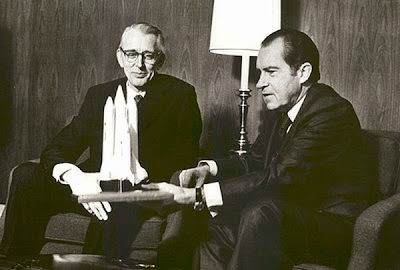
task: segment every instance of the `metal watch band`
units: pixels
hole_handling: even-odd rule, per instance
[[[200,188],[196,188],[195,191],[195,199],[194,210],[200,211],[204,208],[204,204],[203,193],[202,187]]]

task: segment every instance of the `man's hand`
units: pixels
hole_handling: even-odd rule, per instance
[[[202,166],[192,168],[185,170],[182,171],[179,176],[179,179],[181,187],[200,187],[204,184],[205,180],[210,174],[210,169],[208,165],[200,165]]]
[[[90,173],[85,173],[79,170],[72,169],[68,171],[62,175],[63,180],[69,185],[71,189],[73,194],[77,195],[92,194],[99,193],[102,191],[98,180],[98,174]],[[111,207],[109,202],[91,202],[87,203],[81,203],[84,207],[90,214],[94,214],[100,220],[107,220],[108,218],[107,212],[111,212]]]
[[[157,190],[165,192],[172,193],[174,196],[174,200],[177,204],[188,205],[193,205],[195,202],[195,189],[193,188],[185,188],[174,185],[169,183],[163,182],[161,183],[154,183],[142,185],[143,189],[153,190]]]

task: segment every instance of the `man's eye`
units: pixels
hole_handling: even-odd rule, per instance
[[[151,53],[146,53],[145,55],[144,53],[144,57],[147,59],[153,59],[155,56]]]

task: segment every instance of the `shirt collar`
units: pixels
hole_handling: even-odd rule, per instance
[[[132,91],[136,94],[134,95],[141,95],[143,98],[146,94],[146,91],[142,90],[140,90],[134,86],[129,83],[129,80],[127,80],[126,84],[126,88],[129,89],[134,90]],[[152,80],[156,72],[154,71],[153,71],[150,76],[150,78],[148,82]]]
[[[139,95],[141,95],[143,98],[146,94],[146,91],[141,91],[135,87],[130,84],[128,80],[127,79],[126,86],[127,91],[131,90],[132,92],[133,90],[134,96]]]
[[[297,116],[304,101],[306,96],[307,96],[307,93],[299,100],[298,101],[287,113],[288,116],[292,123],[294,122]]]

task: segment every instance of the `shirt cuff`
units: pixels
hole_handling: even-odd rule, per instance
[[[59,163],[54,166],[52,173],[53,178],[57,180],[56,181],[61,183],[62,184],[69,184],[61,178],[67,172],[71,170],[75,170],[75,169],[80,171],[80,170],[76,165],[69,163]]]
[[[218,182],[214,182],[212,183],[204,184],[203,188],[204,190],[205,201],[208,208],[211,216],[214,217],[218,214],[217,209],[219,207],[223,205],[223,201],[220,186]]]
[[[201,160],[200,162],[199,160],[198,166],[205,165],[205,164],[209,166],[210,170],[210,174],[213,176],[216,176],[218,172],[218,168],[217,163],[213,160]]]

